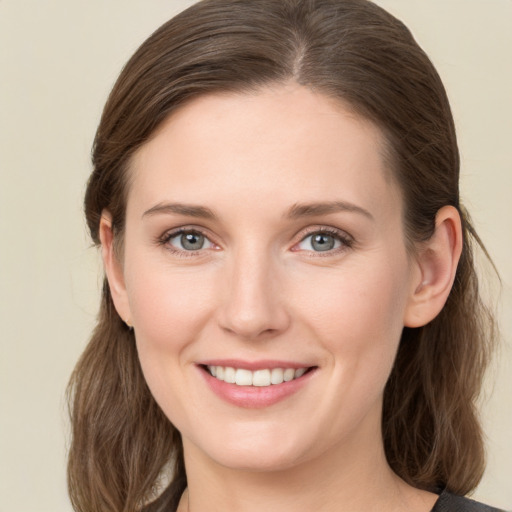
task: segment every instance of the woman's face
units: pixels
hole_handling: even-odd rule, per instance
[[[147,382],[157,402],[182,435],[186,453],[233,468],[284,469],[327,453],[373,450],[381,446],[380,421],[383,390],[392,366],[411,296],[418,283],[418,271],[404,244],[401,194],[384,163],[382,136],[376,127],[345,109],[343,105],[296,84],[265,89],[257,93],[212,95],[198,98],[174,113],[132,159],[132,181],[128,199],[121,291],[115,298],[119,312],[134,325],[139,356]]]

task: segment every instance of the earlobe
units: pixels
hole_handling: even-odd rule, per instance
[[[111,294],[116,310],[125,323],[130,327],[132,326],[131,321],[131,316],[127,293],[124,278],[122,265],[115,250],[114,239],[112,225],[112,215],[105,209],[101,216],[99,229],[99,233],[101,244],[101,251],[103,263]]]
[[[444,306],[451,290],[455,277],[457,267],[462,250],[462,229],[460,215],[456,208],[448,205],[439,210],[436,216],[435,232],[429,240],[419,246],[417,255],[416,264],[419,271],[416,275],[416,280],[412,284],[411,294],[405,312],[404,323],[405,327],[420,327],[427,324],[437,316]]]

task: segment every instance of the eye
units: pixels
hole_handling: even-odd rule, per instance
[[[334,232],[322,230],[318,230],[304,237],[296,246],[298,250],[318,252],[323,252],[334,251],[351,246],[352,242],[348,237],[338,232]]]
[[[198,231],[190,230],[181,230],[177,232],[171,233],[165,237],[164,243],[176,250],[190,252],[214,248],[215,246],[207,237]]]

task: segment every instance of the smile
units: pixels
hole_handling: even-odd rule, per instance
[[[273,385],[277,385],[297,379],[301,377],[310,369],[306,367],[296,369],[292,368],[283,368],[261,369],[253,371],[247,369],[230,367],[207,365],[207,369],[210,375],[221,381],[239,386],[246,386],[265,387]]]

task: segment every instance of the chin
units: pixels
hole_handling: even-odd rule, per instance
[[[227,468],[235,470],[253,472],[276,472],[289,469],[300,463],[300,458],[291,454],[275,453],[270,453],[270,449],[265,453],[251,451],[246,449],[240,452],[223,453],[215,457],[215,462]]]
[[[304,442],[296,443],[289,435],[285,440],[281,431],[279,436],[264,435],[260,434],[256,436],[244,436],[240,434],[236,437],[232,435],[224,438],[221,444],[213,443],[209,446],[202,445],[198,448],[205,453],[218,464],[227,468],[238,470],[260,472],[270,472],[286,470],[299,464],[307,458],[307,449]]]

